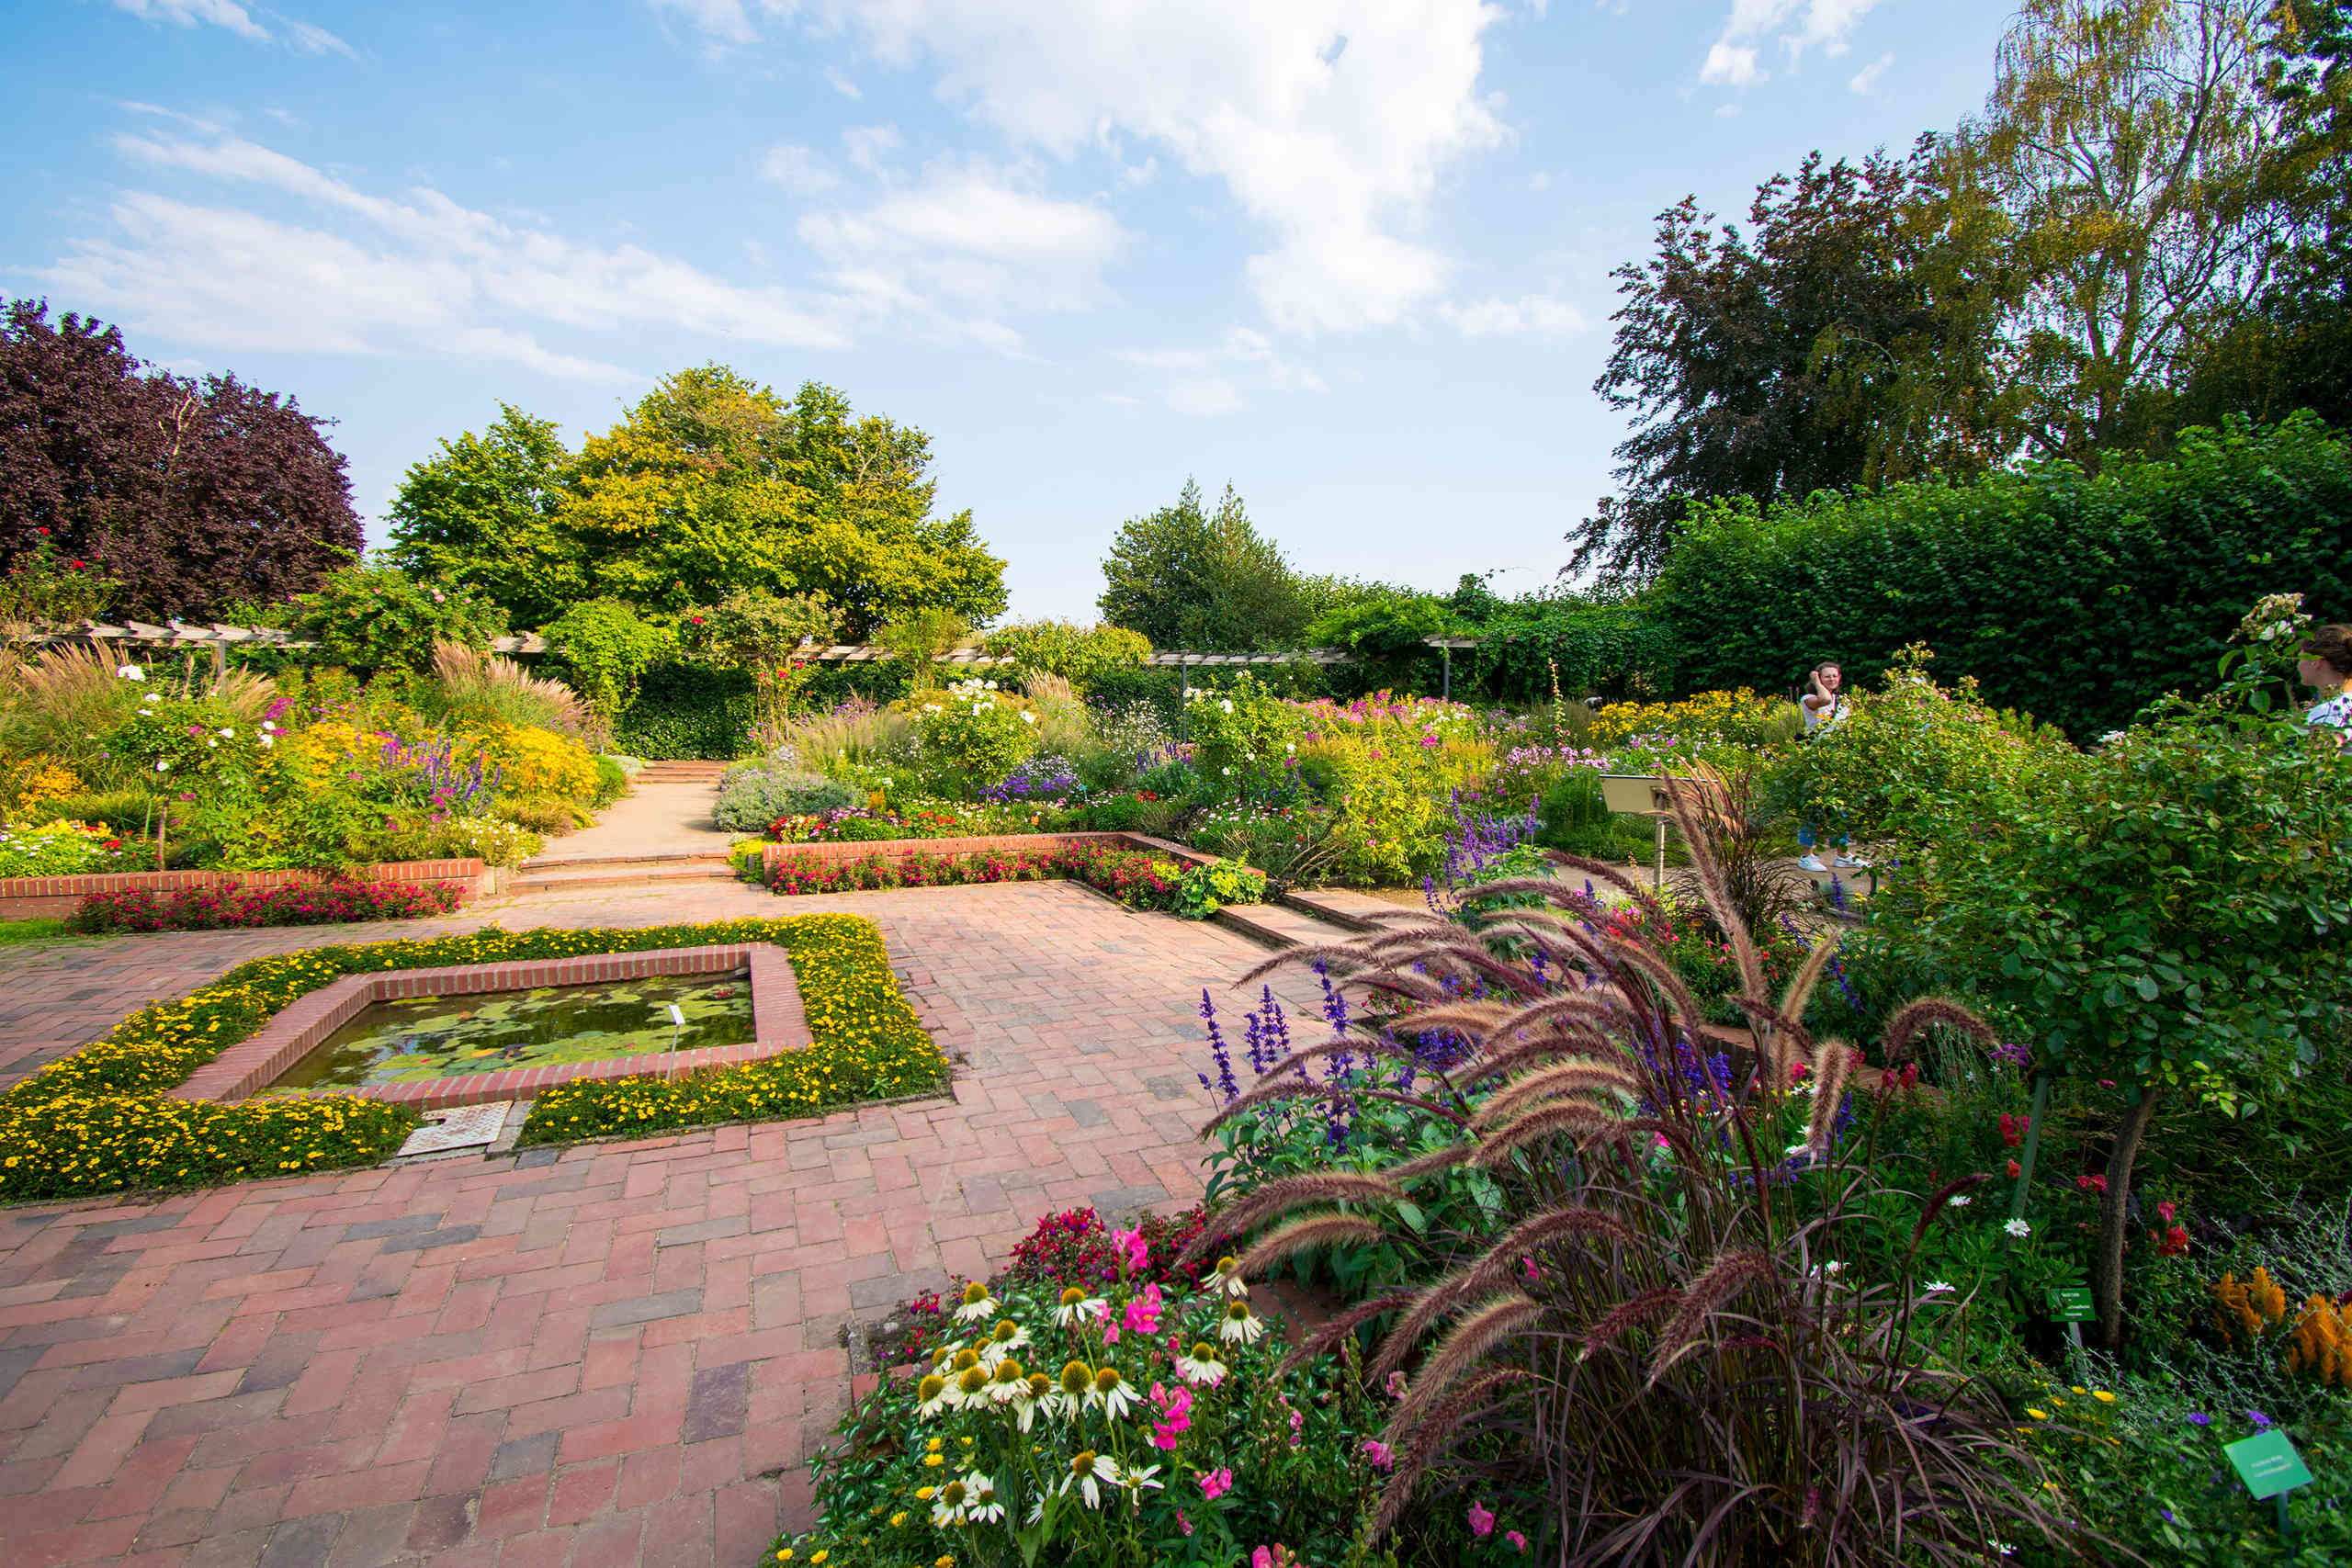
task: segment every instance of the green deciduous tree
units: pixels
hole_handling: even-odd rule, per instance
[[[612,599],[597,599],[576,604],[541,629],[568,672],[571,686],[584,697],[608,729],[634,698],[645,671],[677,647],[676,633],[668,626],[647,620],[630,605]]]
[[[616,427],[567,454],[547,423],[508,409],[486,437],[465,436],[412,471],[393,509],[396,558],[479,582],[527,620],[551,616],[587,597],[615,598],[655,615],[675,615],[743,588],[788,594],[820,593],[842,612],[844,635],[862,636],[881,621],[911,609],[937,606],[978,622],[1002,612],[1002,564],[979,544],[968,512],[934,517],[928,436],[879,416],[855,417],[844,394],[812,382],[790,401],[723,367],[707,366],[666,376]]]
[[[1258,532],[1230,482],[1213,514],[1205,508],[1198,485],[1189,479],[1176,503],[1123,524],[1102,565],[1106,587],[1097,602],[1106,620],[1144,635],[1156,648],[1230,650],[1279,648],[1294,644],[1306,619],[1299,579],[1277,546]]]

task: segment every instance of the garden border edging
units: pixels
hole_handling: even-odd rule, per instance
[[[205,888],[243,889],[324,885],[337,878],[334,874],[301,869],[238,872],[195,870],[95,874],[60,876],[0,878],[0,919],[57,918],[73,914],[89,895],[133,891],[179,892]],[[512,868],[488,866],[478,858],[397,862],[356,867],[345,875],[350,880],[406,885],[449,882],[458,886],[460,904],[503,892],[513,878]]]
[[[763,870],[772,877],[778,862],[788,855],[829,863],[858,861],[878,853],[893,860],[917,853],[946,855],[1006,851],[1052,850],[1091,843],[1157,853],[1189,866],[1213,863],[1216,857],[1148,835],[1135,832],[1083,831],[1001,835],[975,835],[938,838],[766,844],[762,847]]]

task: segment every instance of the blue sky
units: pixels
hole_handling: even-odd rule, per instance
[[[663,370],[718,359],[785,389],[813,378],[932,435],[942,506],[967,508],[1008,569],[1013,615],[1091,617],[1102,551],[1121,520],[1170,501],[1187,475],[1238,485],[1256,520],[1305,568],[1447,587],[1460,572],[1500,568],[1503,592],[1542,584],[1565,558],[1560,535],[1604,492],[1623,423],[1589,389],[1608,351],[1611,265],[1646,254],[1654,214],[1688,192],[1727,215],[1812,148],[1855,156],[1950,124],[1981,105],[2007,6],[1959,0],[637,0],[273,7],[234,0],[56,0],[19,13],[21,48],[0,65],[1,288],[120,323],[136,353],[180,370],[229,369],[333,418],[370,533],[406,467],[509,400],[581,433],[607,426]]]

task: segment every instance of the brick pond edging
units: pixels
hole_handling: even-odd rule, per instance
[[[211,887],[237,889],[322,885],[332,880],[329,874],[308,869],[235,872],[199,870],[119,873],[58,876],[0,878],[0,919],[53,918],[72,914],[88,895],[139,890],[171,892]],[[351,880],[402,884],[443,882],[458,885],[461,901],[503,892],[512,877],[512,869],[488,867],[478,858],[387,863],[350,869]]]
[[[750,965],[754,1039],[747,1043],[466,1074],[409,1083],[351,1086],[339,1091],[426,1110],[534,1097],[549,1085],[571,1080],[630,1077],[655,1071],[690,1071],[737,1065],[807,1047],[813,1043],[790,959],[780,947],[758,942],[347,976],[295,999],[247,1040],[227,1049],[171,1092],[173,1099],[231,1101],[259,1092],[373,1002],[427,995],[454,996],[636,979],[650,976],[721,973]]]

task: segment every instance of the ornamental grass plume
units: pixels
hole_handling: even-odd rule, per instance
[[[1451,920],[1402,912],[1357,942],[1281,955],[1244,977],[1251,986],[1282,963],[1310,963],[1366,998],[1344,1039],[1290,1054],[1285,1068],[1351,1050],[1375,1068],[1341,1086],[1302,1070],[1264,1076],[1208,1126],[1281,1102],[1384,1100],[1423,1113],[1422,1154],[1383,1170],[1321,1169],[1270,1181],[1216,1214],[1186,1255],[1200,1266],[1236,1244],[1245,1276],[1327,1244],[1392,1240],[1414,1275],[1303,1337],[1284,1364],[1295,1367],[1384,1322],[1366,1381],[1411,1372],[1375,1440],[1390,1459],[1373,1524],[1386,1532],[1423,1490],[1492,1496],[1496,1485],[1547,1499],[1561,1563],[1895,1565],[1982,1563],[1988,1540],[2032,1540],[2068,1560],[2092,1559],[2095,1546],[2055,1511],[1999,1397],[1965,1371],[1963,1299],[1914,1280],[1910,1266],[1928,1225],[1952,1223],[1971,1178],[1929,1194],[1895,1191],[1870,1165],[1867,1138],[1842,1135],[1859,1051],[1804,1023],[1834,937],[1775,995],[1686,790],[1678,796],[1700,894],[1726,937],[1755,1043],[1730,1056],[1651,934],[1668,928],[1651,893],[1610,864],[1557,856],[1590,882],[1523,877],[1487,889],[1527,898],[1472,931]],[[1409,1182],[1463,1166],[1484,1171],[1497,1196],[1465,1232],[1434,1235],[1426,1206],[1401,1214]],[[1992,1042],[1965,1010],[1938,1000],[1895,1014],[1888,1033],[1905,1049],[1931,1024]],[[1893,1215],[1918,1220],[1887,1279],[1828,1261],[1863,1257]],[[1454,1059],[1433,1065],[1415,1047],[1437,1029],[1465,1043]]]

